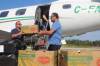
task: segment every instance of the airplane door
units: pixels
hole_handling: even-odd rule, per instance
[[[46,21],[43,17],[44,14],[49,21],[49,11],[50,5],[41,5],[40,7],[39,5],[36,11],[35,19],[39,24],[37,25],[42,24],[42,27],[46,26],[44,27],[48,30],[50,30],[49,22]],[[41,23],[41,21],[42,21],[42,22]],[[40,29],[41,29],[41,28],[40,27]]]

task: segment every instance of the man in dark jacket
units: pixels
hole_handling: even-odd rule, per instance
[[[11,38],[14,39],[23,40],[21,29],[21,25],[22,25],[20,21],[17,21],[15,25],[15,27],[11,32]]]
[[[15,27],[11,32],[11,36],[12,40],[15,40],[13,41],[17,43],[16,48],[17,46],[17,50],[22,49],[26,49],[26,47],[23,42],[24,41],[21,30],[22,25],[20,21],[18,21],[15,23]]]

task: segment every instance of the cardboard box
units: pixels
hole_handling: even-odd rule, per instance
[[[35,51],[25,50],[21,50],[19,51],[18,62],[18,66],[56,66],[57,64],[56,58],[57,56],[57,52],[55,51]]]
[[[58,66],[100,66],[100,50],[94,50],[96,49],[92,50],[63,50],[61,51],[60,60],[60,65]]]
[[[38,25],[31,25],[27,26],[22,26],[21,29],[22,33],[23,31],[23,34],[27,34],[36,33],[38,32]]]

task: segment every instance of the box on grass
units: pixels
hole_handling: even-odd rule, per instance
[[[92,50],[87,49],[77,50],[71,49],[73,50],[63,50],[61,51],[60,62],[60,66],[100,66],[100,50],[98,49],[99,50],[95,49],[90,49]]]

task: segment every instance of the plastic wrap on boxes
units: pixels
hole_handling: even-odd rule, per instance
[[[57,54],[57,52],[55,51],[35,51],[25,50],[27,51],[22,50],[20,52],[19,50],[18,64],[18,66],[56,66],[57,64],[57,60],[56,62],[57,58],[56,60]]]
[[[61,51],[60,60],[60,66],[100,66],[100,50],[99,49],[97,50],[98,49],[93,49],[89,50],[87,49],[77,50],[71,49],[73,50],[63,50]]]

